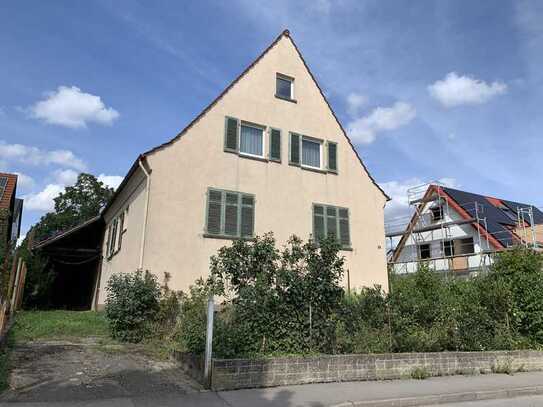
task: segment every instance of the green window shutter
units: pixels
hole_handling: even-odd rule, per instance
[[[327,206],[326,209],[326,227],[327,237],[333,238],[337,238],[338,236],[338,231],[337,212],[337,208],[331,206]]]
[[[332,172],[337,172],[337,144],[332,142],[328,142],[327,144],[328,148],[327,147],[328,157],[327,161],[328,165],[328,170]]]
[[[277,129],[272,128],[270,131],[270,154],[269,156],[270,160],[281,162],[281,131]]]
[[[207,233],[212,234],[221,234],[222,212],[222,203],[223,195],[221,191],[209,190],[208,193],[207,221]]]
[[[239,234],[238,228],[239,224],[238,216],[239,200],[240,195],[237,193],[225,192],[225,198],[224,225],[224,231],[225,235],[232,236],[238,236]]]
[[[351,246],[350,237],[349,212],[347,208],[338,208],[339,230],[339,239],[342,246],[347,247]]]
[[[124,228],[124,222],[125,214],[124,209],[120,216],[120,223],[118,243],[117,249],[120,250],[122,245],[123,234]]]
[[[254,234],[254,214],[255,210],[254,205],[254,197],[249,195],[242,195],[241,202],[241,237],[252,237]]]
[[[290,158],[289,160],[290,164],[296,165],[300,165],[300,135],[294,133],[290,133]]]
[[[325,216],[324,207],[320,205],[313,205],[313,240],[318,243],[322,239],[326,236],[325,225]]]
[[[225,151],[238,152],[238,148],[239,120],[235,118],[229,117],[225,117],[225,136],[224,149]]]
[[[109,225],[107,235],[106,252],[106,257],[109,257],[110,252],[111,238],[112,228],[111,223],[110,226]]]

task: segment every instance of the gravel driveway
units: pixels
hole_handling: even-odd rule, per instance
[[[129,346],[106,346],[98,344],[95,340],[89,339],[82,343],[75,343],[63,341],[40,341],[17,344],[12,352],[10,364],[13,368],[10,375],[10,389],[0,397],[0,401],[78,401],[147,395],[154,393],[183,395],[200,391],[201,386],[185,375],[173,362],[155,360],[136,351]]]

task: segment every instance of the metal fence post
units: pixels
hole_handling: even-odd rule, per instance
[[[213,331],[214,309],[214,300],[213,295],[210,295],[208,299],[207,308],[207,320],[206,341],[205,356],[204,375],[204,379],[206,383],[210,386],[211,382],[211,369],[212,349]]]

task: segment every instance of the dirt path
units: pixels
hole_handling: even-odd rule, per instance
[[[0,397],[0,401],[62,401],[89,400],[146,395],[158,392],[165,394],[184,394],[198,392],[201,388],[198,384],[184,374],[173,362],[155,360],[139,353],[129,346],[104,347],[91,339],[81,343],[75,343],[63,341],[38,341],[18,344],[13,350],[10,363],[13,368],[10,375],[10,390]]]

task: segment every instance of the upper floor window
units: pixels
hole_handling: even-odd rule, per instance
[[[322,143],[318,141],[304,137],[302,139],[301,151],[302,149],[302,165],[315,168],[321,168],[321,153]]]
[[[295,133],[290,133],[289,146],[289,164],[308,168],[337,173],[337,157],[338,151],[337,144],[333,142],[325,142],[321,140]],[[326,164],[324,158],[325,154],[327,157]]]
[[[240,153],[260,157],[264,157],[264,128],[253,125],[247,124],[242,122],[240,132]]]
[[[438,221],[443,219],[443,210],[442,206],[433,206],[435,207],[431,207],[430,210],[432,214],[432,220],[434,221]]]
[[[276,79],[276,96],[280,98],[290,100],[294,100],[294,79],[285,75],[277,74]]]

